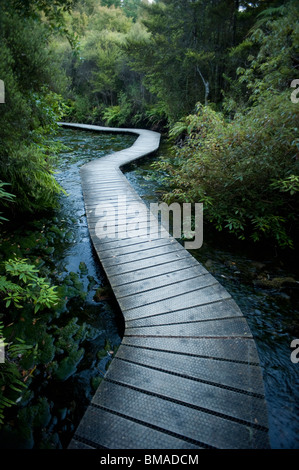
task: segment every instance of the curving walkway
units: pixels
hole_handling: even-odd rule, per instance
[[[148,209],[130,185],[119,168],[125,164],[155,151],[159,147],[160,135],[152,131],[142,130],[106,128],[88,125],[60,123],[61,125],[84,130],[135,133],[138,137],[132,147],[85,164],[81,170],[83,192],[90,235],[95,248],[112,287],[125,319],[125,334],[121,345],[69,445],[70,449],[90,449],[94,448],[127,449],[269,448],[267,414],[261,370],[255,344],[245,318],[227,291],[174,238],[158,236],[159,222],[151,223],[151,235],[148,236]],[[135,215],[134,209],[138,209],[141,230],[136,234],[128,233],[125,216],[129,204],[130,218]],[[117,230],[117,238],[99,238],[99,229],[103,230],[101,223],[103,215],[111,230]]]

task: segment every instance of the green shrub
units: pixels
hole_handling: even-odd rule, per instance
[[[241,239],[250,238],[256,242],[266,237],[274,241],[281,247],[293,247],[291,228],[297,220],[298,170],[297,156],[296,128],[298,121],[298,107],[290,102],[289,92],[278,94],[270,94],[258,105],[251,108],[246,114],[237,116],[233,122],[227,123],[221,114],[201,105],[197,107],[197,114],[187,117],[184,125],[178,124],[173,131],[174,136],[179,128],[187,133],[184,145],[175,149],[174,157],[158,164],[158,167],[168,173],[167,179],[172,184],[173,190],[164,196],[167,202],[178,200],[182,202],[204,202],[204,220],[210,222],[219,230],[227,229]]]

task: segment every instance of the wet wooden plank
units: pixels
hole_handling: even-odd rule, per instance
[[[262,427],[267,427],[267,418],[264,412],[264,403],[263,398],[258,397],[233,389],[216,385],[202,381],[194,380],[190,377],[171,373],[124,360],[115,358],[109,368],[109,380],[146,392],[151,395],[178,402],[186,406],[204,410],[210,415],[214,413],[230,421],[239,422],[248,426],[257,424]]]
[[[141,349],[165,351],[183,355],[187,359],[191,356],[216,359],[229,363],[242,363],[255,365],[259,365],[259,359],[254,340],[250,338],[233,337],[227,338],[224,342],[222,338],[212,337],[193,338],[179,337],[172,338],[170,337],[160,337],[150,336],[146,337],[130,336],[124,336],[122,344],[135,349],[137,355]]]
[[[137,351],[135,349],[122,344],[118,350],[117,357],[129,362],[166,371],[170,373],[193,378],[200,381],[254,394],[258,394],[261,399],[264,391],[261,378],[261,374],[259,366],[252,366],[252,364],[219,360],[212,358],[207,358],[196,356],[188,356],[174,352],[145,349],[141,348]]]
[[[134,419],[141,420],[149,426],[153,426],[163,429],[167,432],[179,435],[191,443],[197,440],[198,446],[205,448],[234,448],[236,440],[242,443],[243,448],[251,448],[262,444],[265,438],[265,434],[257,429],[251,430],[245,426],[236,422],[229,421],[220,416],[213,415],[209,415],[203,411],[185,406],[182,404],[171,401],[155,396],[143,393],[142,391],[127,387],[122,384],[109,382],[103,385],[97,392],[92,402],[115,412],[122,412],[125,408],[128,419]]]

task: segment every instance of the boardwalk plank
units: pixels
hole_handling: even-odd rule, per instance
[[[242,448],[248,448],[257,447],[263,445],[265,440],[265,434],[256,429],[252,432],[249,428],[241,424],[229,421],[221,417],[207,414],[201,411],[190,408],[178,403],[173,402],[126,387],[121,384],[113,383],[109,382],[104,384],[97,392],[92,402],[101,405],[116,412],[120,412],[125,409],[128,416],[133,419],[139,419],[151,425],[163,428],[167,431],[181,435],[188,439],[192,442],[196,437],[203,448],[234,448],[236,440],[242,442]]]
[[[215,278],[209,274],[204,274],[194,275],[186,280],[184,277],[184,273],[181,272],[181,279],[171,284],[162,287],[158,286],[150,291],[132,294],[129,296],[119,297],[119,302],[123,310],[139,307],[152,304],[161,300],[170,299],[176,296],[196,291],[199,289],[215,285]]]
[[[130,320],[126,319],[126,324],[128,328],[130,327],[137,328],[135,327],[157,326],[196,322],[204,322],[211,321],[212,323],[218,320],[229,318],[238,317],[242,315],[240,311],[237,307],[233,299],[229,298],[224,300],[221,299],[215,302],[210,302],[206,304],[194,307],[186,308],[182,308],[181,310],[171,311],[161,314],[153,314],[146,317],[136,318]]]
[[[259,365],[259,359],[254,341],[250,338],[232,337],[226,339],[224,342],[222,338],[213,337],[193,338],[177,337],[173,338],[169,337],[160,337],[150,336],[146,337],[130,336],[132,337],[124,336],[122,343],[127,346],[136,348],[136,352],[141,348],[145,348],[163,351],[169,351],[173,353],[199,357],[212,358],[220,360],[223,362],[242,363]]]
[[[125,296],[131,296],[163,287],[172,285],[176,282],[185,281],[190,279],[208,274],[206,270],[200,266],[196,265],[194,266],[188,266],[187,268],[174,271],[140,281],[140,280],[121,286],[115,287],[114,290],[115,293],[119,299]]]
[[[141,268],[129,273],[127,273],[125,277],[121,273],[117,273],[109,277],[110,282],[113,287],[124,285],[134,282],[141,282],[150,278],[157,277],[174,272],[178,270],[193,267],[199,265],[194,258],[190,258],[189,254],[186,252],[184,257],[182,257],[178,260],[168,259],[166,262],[157,264],[151,267],[151,266],[146,269]]]
[[[127,418],[121,415],[112,413],[108,410],[103,409],[90,406],[83,417],[81,424],[74,437],[75,441],[88,441],[93,448],[126,449],[142,449],[147,448],[149,441],[151,449],[199,449],[199,446],[155,429],[143,424]]]
[[[125,345],[121,345],[117,353],[118,358],[142,365],[154,367],[162,370],[167,364],[167,371],[170,373],[183,375],[196,379],[209,382],[211,384],[218,384],[238,390],[255,394],[259,394],[261,399],[264,391],[261,377],[260,368],[257,366],[254,367],[250,364],[225,362],[210,358],[204,358],[196,356],[179,355],[168,351],[160,351],[156,350],[140,349],[138,353],[132,348]]]
[[[176,401],[201,410],[209,414],[219,415],[228,420],[249,425],[267,426],[267,420],[265,419],[263,399],[252,396],[225,388],[197,381],[159,370],[122,360],[118,360],[116,356],[109,369],[109,380],[159,396],[170,401]]]
[[[224,288],[215,280],[215,284],[211,286],[195,289],[189,292],[174,296],[165,300],[160,300],[144,306],[140,307],[129,308],[124,311],[126,319],[134,319],[152,315],[156,315],[173,311],[185,309],[217,301],[221,299],[223,300],[231,297]]]
[[[174,249],[171,246],[166,254],[162,252],[158,255],[149,258],[143,259],[137,259],[134,261],[120,264],[116,264],[112,265],[105,259],[102,260],[102,263],[105,269],[109,267],[109,272],[111,276],[121,273],[125,274],[140,269],[145,269],[156,266],[173,261],[186,258],[186,254],[184,250],[180,250]]]
[[[166,336],[183,337],[204,337],[208,336],[217,337],[221,337],[225,341],[226,337],[241,336],[251,336],[251,334],[247,323],[243,317],[233,317],[231,318],[222,318],[213,320],[213,322],[203,321],[196,321],[188,323],[167,324],[151,326],[145,326],[131,327],[126,324],[126,335],[143,336],[161,336],[168,337]]]

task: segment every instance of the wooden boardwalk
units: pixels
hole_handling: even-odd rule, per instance
[[[100,260],[110,282],[125,319],[125,331],[122,343],[69,445],[70,449],[192,449],[213,448],[236,449],[269,447],[267,414],[261,370],[255,344],[245,318],[227,291],[173,238],[159,235],[159,223],[151,221],[151,233],[149,237],[149,224],[148,209],[130,185],[120,169],[124,164],[151,153],[159,147],[160,134],[143,130],[104,128],[96,126],[61,123],[63,125],[86,130],[117,132],[135,132],[138,137],[132,147],[88,163],[81,168],[83,192],[90,235]],[[129,232],[124,216],[128,212],[133,223],[138,208],[139,232]],[[103,215],[112,231],[116,229],[115,238],[101,238]]]

